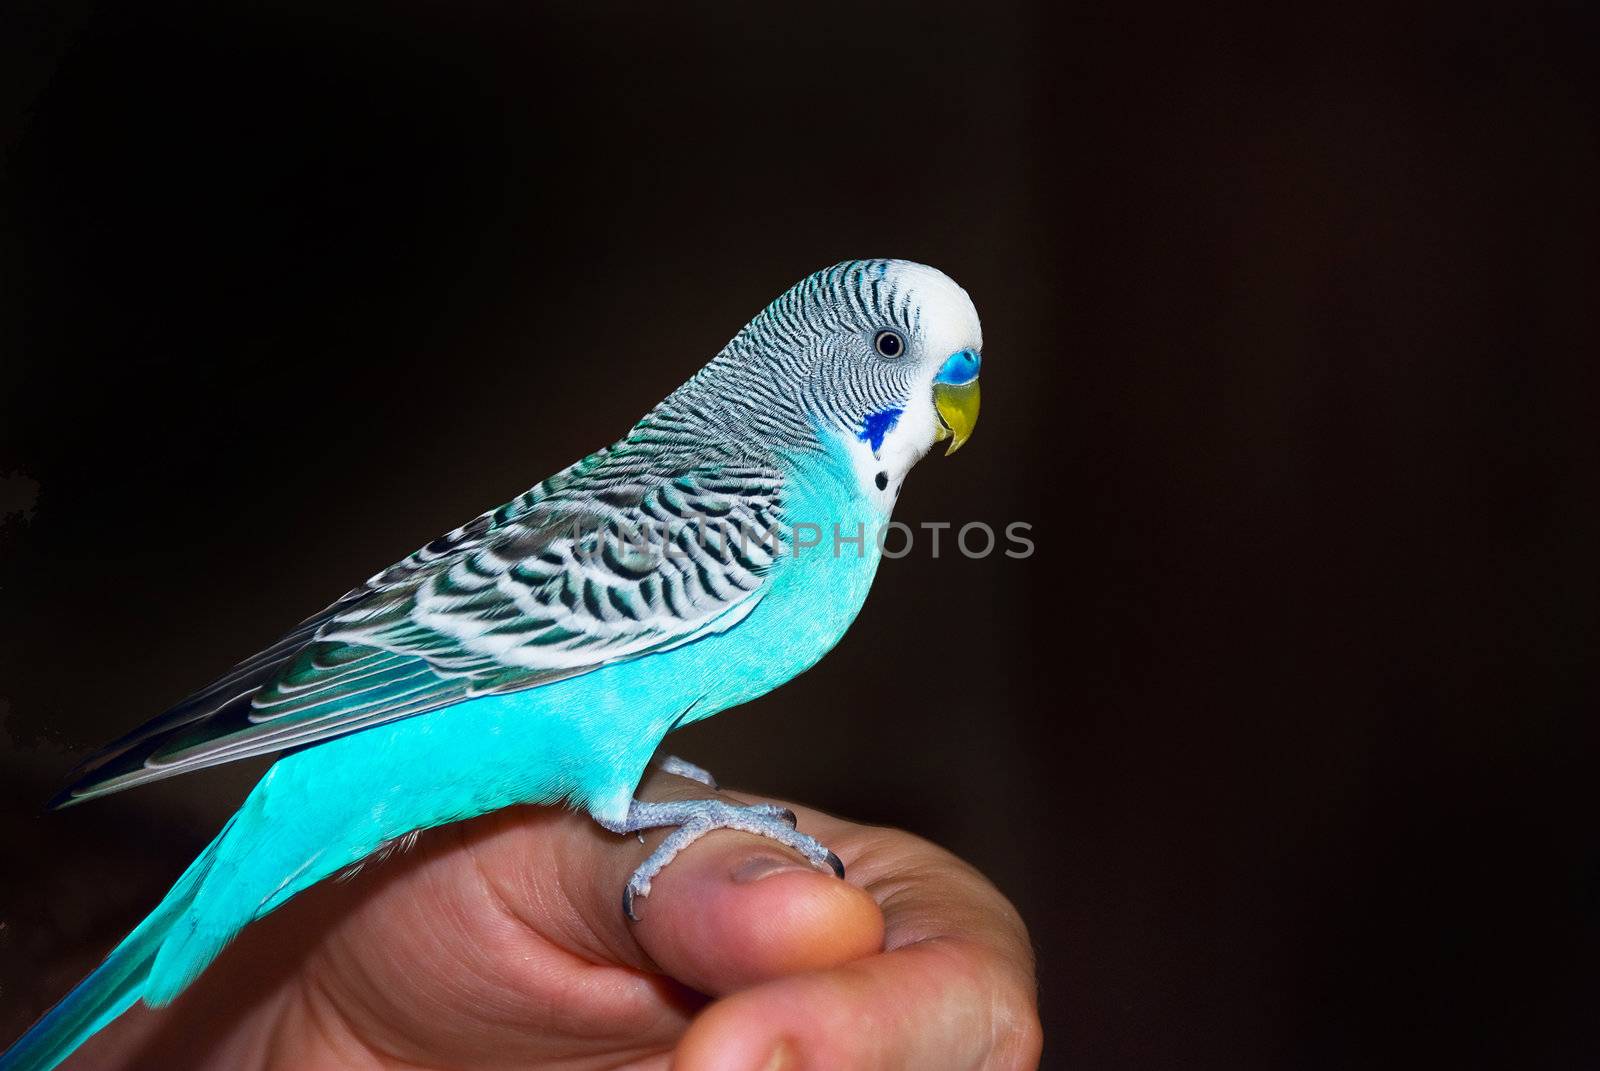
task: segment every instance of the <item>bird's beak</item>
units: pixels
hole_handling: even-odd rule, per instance
[[[969,439],[977,421],[980,403],[978,376],[981,357],[971,350],[962,350],[951,356],[941,368],[933,383],[933,398],[940,425],[935,441],[952,440],[945,454],[952,454]]]

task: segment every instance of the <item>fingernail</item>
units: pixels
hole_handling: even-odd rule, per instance
[[[771,855],[754,857],[744,862],[733,871],[731,877],[733,882],[741,884],[753,883],[774,874],[795,871],[809,871],[810,868],[791,859]]]
[[[797,1066],[795,1059],[795,1051],[786,1038],[778,1042],[765,1062],[760,1065],[758,1071],[789,1071]]]

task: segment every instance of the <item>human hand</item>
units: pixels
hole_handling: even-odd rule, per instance
[[[943,850],[902,831],[864,826],[795,806],[801,828],[830,846],[846,863],[849,882],[823,874],[769,842],[748,834],[717,830],[689,848],[660,875],[633,925],[622,916],[621,892],[631,871],[666,831],[639,840],[602,831],[586,814],[522,806],[425,833],[412,851],[372,864],[348,883],[323,883],[253,926],[170,1009],[137,1008],[86,1044],[64,1068],[445,1069],[607,1068],[754,1071],[812,1068],[1027,1069],[1038,1063],[1040,1043],[1029,936],[1013,908],[982,875]],[[649,799],[707,798],[706,785],[653,772],[640,794]],[[723,793],[732,803],[757,800]]]

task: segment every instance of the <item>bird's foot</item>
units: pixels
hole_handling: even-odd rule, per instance
[[[813,838],[797,831],[795,814],[789,809],[770,804],[736,805],[717,800],[698,800],[667,802],[633,801],[624,822],[605,825],[613,831],[623,834],[664,827],[676,827],[631,875],[623,894],[623,909],[629,920],[638,921],[634,908],[636,898],[649,896],[654,878],[683,850],[704,835],[718,829],[732,829],[763,836],[794,850],[818,869],[830,870],[842,879],[845,867],[835,854]]]
[[[663,772],[696,781],[715,790],[719,787],[712,774],[703,768],[673,755],[666,755],[656,765]]]

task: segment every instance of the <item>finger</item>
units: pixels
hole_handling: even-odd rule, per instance
[[[787,974],[831,967],[881,950],[885,923],[876,902],[858,887],[814,868],[805,860],[764,837],[720,829],[693,843],[655,878],[650,896],[636,902],[640,921],[626,928],[627,936],[659,970],[703,993],[719,995]],[[589,901],[611,926],[622,926],[621,892],[630,874],[668,831],[657,831],[640,844],[636,837],[618,838],[597,829],[591,839],[600,843],[604,858],[594,869]],[[652,799],[722,798],[735,803],[748,802],[676,776],[659,774],[646,783],[641,793]]]
[[[691,845],[655,878],[650,895],[635,902],[640,921],[630,925],[622,911],[622,892],[631,874],[669,830],[652,831],[643,838],[608,833],[585,814],[529,807],[510,814],[499,824],[504,835],[481,839],[473,851],[500,898],[522,922],[553,943],[595,964],[607,963],[660,972],[700,992],[717,996],[788,973],[830,967],[881,950],[885,923],[876,902],[860,888],[811,867],[805,860],[765,838],[727,830],[714,831]],[[733,803],[750,802],[675,776],[656,773],[641,788],[641,797],[657,800],[720,798]],[[801,819],[802,830],[820,823],[823,817],[807,812]]]
[[[708,1008],[692,1025],[676,1050],[673,1067],[679,1071],[755,1071],[861,1067],[978,1068],[1021,1068],[1034,1066],[1034,1043],[1024,1016],[993,996],[999,990],[987,952],[955,941],[941,941],[897,950],[827,971],[781,979],[729,997]]]
[[[1040,1046],[1031,954],[1024,929],[1011,906],[977,873],[944,852],[906,835],[858,832],[856,871],[883,905],[887,919],[889,952],[830,969],[776,980],[718,1001],[695,1020],[674,1054],[677,1071],[739,1071],[870,1066],[1019,1069],[1036,1067]]]
[[[749,834],[722,831],[689,849],[658,879],[634,932],[642,948],[663,971],[701,992],[718,996],[776,977],[833,966],[879,952],[883,943],[884,920],[875,902],[859,888],[822,872]]]

